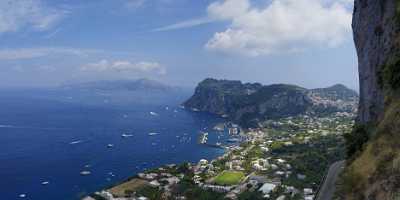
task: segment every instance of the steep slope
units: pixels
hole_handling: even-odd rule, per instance
[[[354,112],[356,108],[358,96],[356,92],[349,89],[341,85],[337,85],[327,88],[309,90],[298,86],[293,85],[279,84],[264,86],[258,83],[251,84],[247,83],[243,84],[239,81],[220,80],[212,79],[207,79],[198,84],[193,96],[183,104],[184,106],[191,109],[215,114],[227,117],[245,127],[252,127],[257,126],[259,122],[269,118],[276,118],[304,114],[327,114],[335,112]]]
[[[360,87],[360,99],[359,114],[357,124],[353,132],[347,136],[348,156],[348,165],[341,182],[341,191],[337,193],[344,199],[400,199],[400,193],[400,95],[400,12],[400,0],[356,0],[355,5],[353,23],[354,37],[359,59]]]

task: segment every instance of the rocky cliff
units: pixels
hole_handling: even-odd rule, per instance
[[[359,121],[362,123],[366,123],[372,121],[376,121],[383,113],[384,100],[383,91],[380,85],[378,75],[382,70],[382,66],[387,62],[389,58],[397,54],[398,44],[397,34],[398,28],[398,22],[396,18],[396,0],[356,0],[354,9],[353,22],[354,38],[358,55],[360,83],[360,98]]]
[[[342,178],[340,195],[344,199],[400,199],[400,100],[399,96],[400,80],[400,0],[355,0],[353,23],[354,37],[358,55],[360,83],[360,100],[358,122],[353,132],[346,137],[348,149],[348,166]]]
[[[294,85],[279,84],[264,86],[258,83],[247,83],[243,84],[239,81],[220,80],[212,79],[207,79],[198,84],[193,96],[184,103],[184,106],[193,110],[207,112],[227,117],[245,127],[252,127],[257,126],[259,122],[269,118],[276,118],[304,114],[327,114],[335,112],[355,112],[358,98],[357,92],[349,89],[342,85],[337,85],[327,88],[323,88],[310,90]]]

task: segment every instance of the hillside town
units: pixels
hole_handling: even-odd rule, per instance
[[[143,172],[123,183],[84,198],[84,200],[102,199],[111,200],[121,200],[192,199],[275,199],[279,200],[296,199],[310,200],[314,199],[328,167],[334,162],[344,158],[344,148],[343,135],[349,132],[353,126],[354,113],[342,112],[323,117],[317,117],[306,115],[302,115],[266,121],[262,124],[263,128],[251,129],[241,131],[230,129],[229,132],[233,134],[240,134],[241,142],[225,146],[226,151],[224,155],[213,160],[202,159],[197,163],[186,163],[178,165],[174,164]]]

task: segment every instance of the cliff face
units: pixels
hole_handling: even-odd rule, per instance
[[[249,83],[243,84],[239,81],[207,79],[198,84],[193,96],[183,104],[190,109],[211,113],[227,117],[245,127],[252,127],[256,126],[265,119],[270,118],[276,118],[296,115],[301,114],[324,114],[336,112],[355,112],[358,98],[358,94],[342,85],[337,85],[327,88],[323,88],[310,90],[293,85],[279,84],[264,86],[257,83],[251,84]]]
[[[384,109],[384,96],[383,91],[379,83],[379,79],[378,75],[389,58],[398,53],[399,41],[397,37],[398,33],[398,25],[396,17],[397,4],[395,0],[356,0],[355,5],[353,19],[353,23],[354,39],[356,46],[358,57],[359,67],[360,91],[359,114],[359,122],[362,123],[372,122],[377,120],[382,117]]]
[[[343,175],[339,194],[345,199],[368,199],[391,200],[400,198],[400,94],[400,0],[356,0],[355,5],[353,22],[354,38],[357,50],[359,61],[360,91],[360,99],[358,124],[352,133],[346,137],[348,148],[352,152],[349,156],[348,165]]]

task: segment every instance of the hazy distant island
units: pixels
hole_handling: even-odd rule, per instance
[[[165,104],[171,104],[183,101],[191,95],[191,89],[181,87],[173,86],[154,80],[142,78],[142,79],[109,80],[104,80],[74,83],[68,83],[60,85],[56,87],[46,88],[39,90],[33,90],[33,95],[40,97],[49,98],[53,100],[60,100],[60,94],[65,96],[64,101],[70,102],[83,103],[93,105],[102,105],[107,104],[116,106],[138,104],[154,105]]]
[[[349,133],[353,127],[355,115],[357,110],[358,93],[339,84],[327,88],[307,89],[295,85],[277,84],[264,86],[258,83],[243,83],[239,81],[219,80],[208,78],[203,81],[197,86],[193,95],[188,100],[184,101],[183,106],[190,111],[212,113],[224,118],[230,123],[218,124],[214,127],[220,131],[228,130],[232,138],[240,142],[222,146],[226,150],[224,155],[212,160],[201,159],[198,163],[176,163],[144,171],[119,184],[115,185],[84,198],[86,200],[98,199],[103,200],[125,199],[156,200],[164,199],[213,200],[237,199],[242,200],[275,199],[312,199],[316,198],[325,173],[331,164],[344,159],[345,155],[343,136]],[[240,131],[231,131],[231,129],[240,129]],[[208,133],[200,135],[206,138]]]
[[[118,91],[122,90],[127,91],[125,90],[132,91],[146,91],[150,92],[159,91],[169,92],[171,91],[180,90],[180,88],[172,86],[153,80],[142,78],[143,79],[123,80],[105,80],[86,82],[79,83],[65,84],[59,86],[64,89],[79,90],[87,90],[110,91]]]

